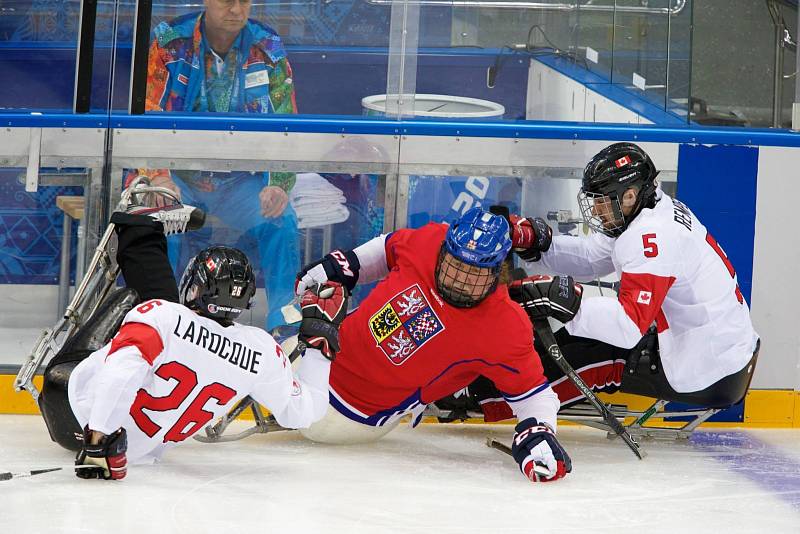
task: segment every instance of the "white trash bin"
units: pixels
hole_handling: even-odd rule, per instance
[[[414,97],[414,115],[418,117],[459,118],[466,119],[501,118],[505,112],[504,106],[491,101],[473,98],[449,95],[427,94],[417,94],[415,95],[404,95],[405,100]],[[366,116],[386,116],[387,100],[393,109],[397,109],[397,101],[398,95],[379,94],[362,98],[362,107]]]

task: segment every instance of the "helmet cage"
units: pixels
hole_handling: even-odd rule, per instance
[[[444,242],[439,253],[435,274],[437,292],[447,302],[455,307],[462,308],[470,308],[476,306],[496,289],[502,264],[492,267],[483,267],[469,264],[449,253]]]
[[[606,235],[612,237],[618,237],[625,229],[629,222],[623,214],[620,201],[616,194],[606,195],[599,193],[586,192],[580,189],[577,197],[579,208],[585,223],[592,230]],[[595,211],[595,206],[601,202],[609,203],[611,214],[614,218],[610,220],[605,220]]]

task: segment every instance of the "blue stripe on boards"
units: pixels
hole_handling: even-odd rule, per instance
[[[707,146],[683,144],[679,148],[677,198],[686,204],[697,216],[722,247],[735,268],[741,290],[748,304],[751,296],[755,226],[756,195],[759,149],[755,147],[726,145]]]

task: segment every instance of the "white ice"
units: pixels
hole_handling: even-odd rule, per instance
[[[748,533],[800,533],[799,431],[724,430],[725,442],[701,446],[684,443],[644,442],[650,456],[639,462],[619,440],[608,440],[601,431],[579,427],[561,427],[560,439],[573,458],[573,473],[556,483],[534,484],[523,478],[512,458],[484,445],[487,434],[510,443],[511,425],[431,425],[412,429],[402,426],[375,444],[355,446],[322,446],[305,441],[295,432],[258,435],[233,443],[205,444],[191,440],[169,452],[157,466],[131,466],[124,481],[79,480],[68,470],[0,482],[0,522],[3,532],[196,533],[256,532],[395,533],[541,532]],[[0,473],[69,465],[73,456],[50,441],[40,416],[0,416]],[[779,473],[790,476],[778,485],[757,481]]]

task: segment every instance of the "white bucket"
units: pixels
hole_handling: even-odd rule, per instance
[[[504,106],[494,102],[473,98],[448,95],[426,94],[416,94],[414,95],[403,95],[403,99],[409,100],[414,99],[414,116],[421,117],[456,118],[466,119],[471,118],[501,118],[505,111]],[[379,94],[362,98],[362,105],[365,115],[372,116],[386,116],[387,101],[389,101],[392,108],[396,110],[398,95]]]

